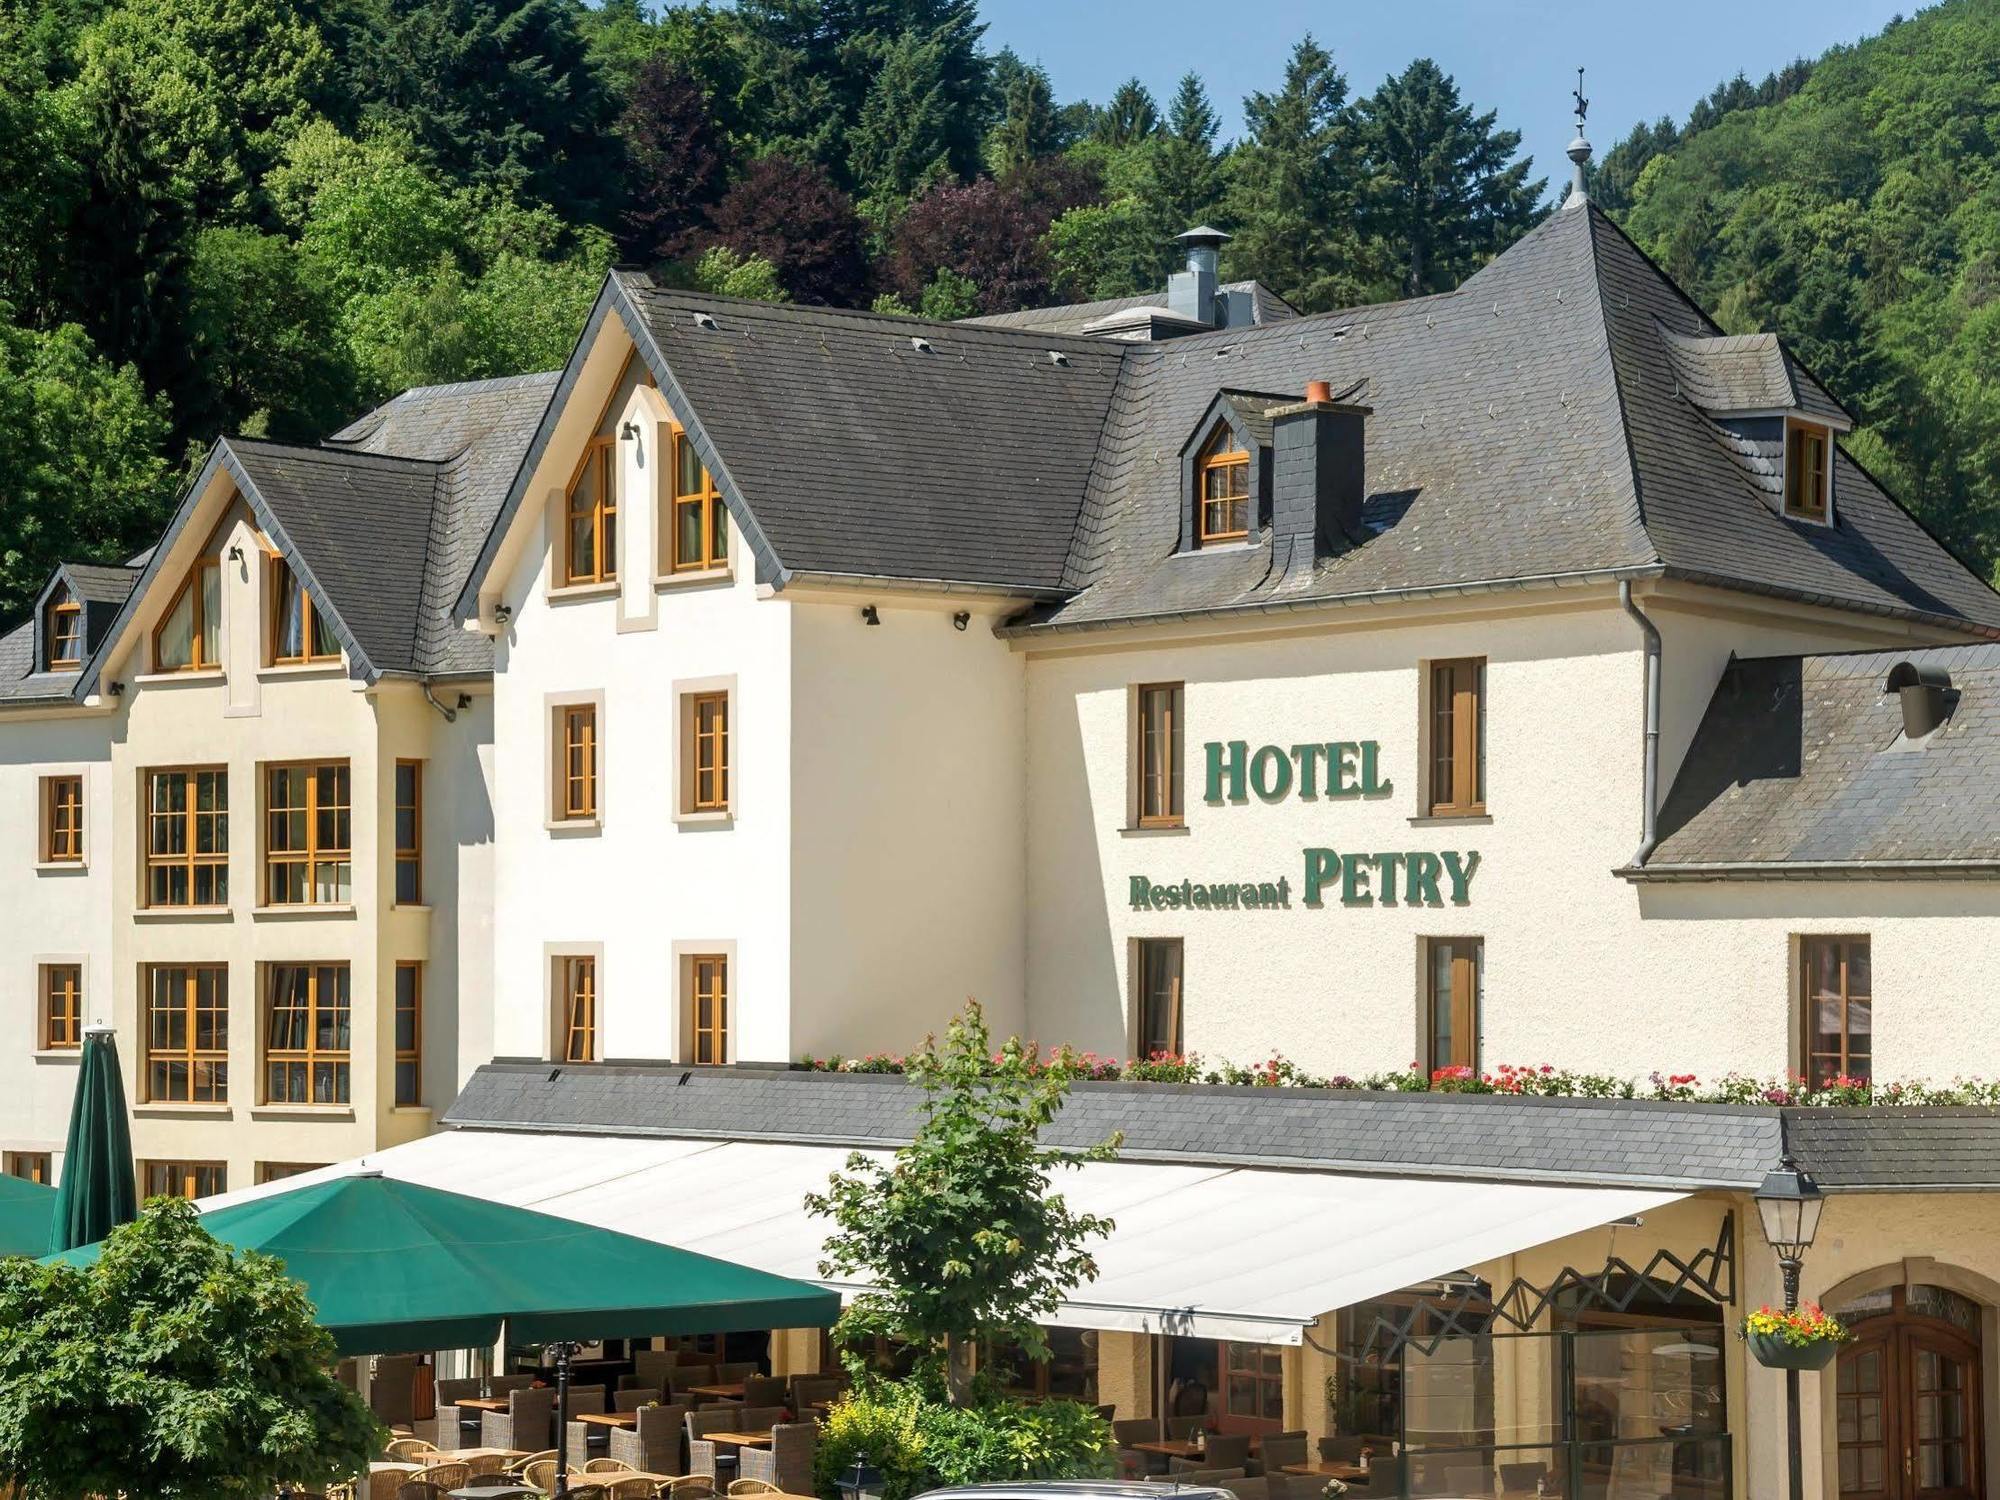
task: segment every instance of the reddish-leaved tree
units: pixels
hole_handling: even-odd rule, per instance
[[[635,260],[651,262],[679,259],[691,250],[694,235],[724,191],[728,168],[728,147],[700,83],[674,60],[658,53],[641,63],[619,126],[628,159],[628,202],[622,236],[625,253]]]
[[[896,230],[888,270],[893,289],[913,305],[921,300],[923,290],[941,268],[967,278],[976,289],[980,313],[989,314],[1039,305],[1050,299],[1051,265],[1041,238],[1048,222],[1015,187],[983,177],[968,185],[941,183],[914,200]]]
[[[759,256],[773,264],[780,282],[796,302],[851,307],[859,302],[867,280],[862,227],[852,202],[821,167],[774,155],[755,160],[730,188],[711,213],[712,239],[745,256]]]

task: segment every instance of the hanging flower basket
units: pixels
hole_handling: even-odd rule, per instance
[[[1805,1371],[1821,1370],[1832,1360],[1849,1335],[1845,1327],[1815,1304],[1806,1303],[1794,1311],[1775,1310],[1767,1305],[1746,1316],[1741,1332],[1757,1362],[1769,1368]]]

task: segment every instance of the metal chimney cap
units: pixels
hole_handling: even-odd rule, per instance
[[[1233,238],[1228,233],[1207,225],[1201,225],[1175,236],[1177,240],[1193,246],[1208,245],[1219,246]]]

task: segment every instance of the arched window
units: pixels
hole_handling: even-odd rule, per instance
[[[1239,446],[1229,426],[1220,423],[1196,460],[1197,543],[1201,546],[1247,538],[1250,512],[1249,453]]]
[[[59,588],[48,603],[45,630],[46,652],[46,669],[50,671],[74,671],[80,669],[84,654],[84,618],[81,606],[65,585]]]

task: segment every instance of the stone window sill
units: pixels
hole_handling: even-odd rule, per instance
[[[138,908],[133,913],[133,920],[141,922],[204,921],[233,921],[233,909],[228,906],[160,906]]]
[[[255,920],[328,918],[350,919],[356,915],[356,907],[350,903],[302,903],[283,905],[254,907],[251,914]]]

